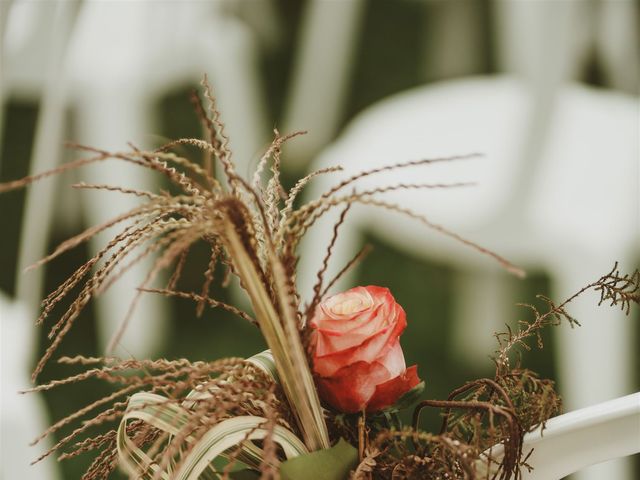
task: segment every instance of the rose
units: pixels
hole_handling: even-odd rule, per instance
[[[397,303],[387,288],[369,286],[352,289],[325,299],[318,305],[310,322],[312,329],[311,344],[313,355],[313,368],[321,398],[335,409],[349,414],[364,410],[371,412],[381,410],[392,405],[404,394],[420,383],[416,365],[406,368],[403,352],[399,342],[399,337],[407,325],[405,312]]]

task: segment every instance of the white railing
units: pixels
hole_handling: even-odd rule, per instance
[[[530,471],[523,469],[523,480],[554,480],[562,478],[589,466],[610,460],[635,454],[640,452],[640,392],[570,412],[550,419],[545,426],[525,435],[523,449],[525,455],[533,449],[527,463],[534,468]],[[492,449],[492,454],[499,459],[503,445],[498,445]]]

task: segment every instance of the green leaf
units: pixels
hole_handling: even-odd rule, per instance
[[[397,411],[411,406],[417,402],[425,388],[425,383],[426,382],[422,381],[414,387],[403,395],[396,401],[394,405],[384,410],[386,411]]]
[[[386,410],[382,412],[382,418],[384,418],[384,429],[391,429],[393,428],[399,431],[402,427],[402,422],[399,416],[398,411],[394,409],[395,410]]]
[[[350,472],[355,469],[358,463],[358,450],[342,438],[338,443],[330,448],[299,456],[282,463],[280,470],[282,480],[307,480],[312,477],[315,480],[344,480],[348,478]]]
[[[248,469],[244,469],[230,474],[229,477],[232,480],[258,480],[261,475],[257,472],[253,470]]]

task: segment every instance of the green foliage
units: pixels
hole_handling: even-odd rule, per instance
[[[349,443],[341,438],[336,445],[328,449],[323,450],[296,457],[281,464],[280,475],[283,480],[307,480],[312,477],[315,480],[344,480],[349,477],[349,472],[355,469],[358,463],[358,451]]]
[[[421,380],[421,382],[403,395],[396,401],[397,402],[386,410],[392,411],[398,411],[412,406],[418,401],[422,394],[425,388],[425,382]]]

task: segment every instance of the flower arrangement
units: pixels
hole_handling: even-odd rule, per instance
[[[213,96],[205,80],[206,107],[197,93],[193,97],[195,108],[208,133],[208,139],[180,139],[152,151],[109,152],[75,144],[89,156],[35,176],[0,185],[0,192],[25,186],[44,177],[95,162],[116,159],[158,172],[171,182],[175,193],[142,191],[111,185],[77,185],[82,188],[113,190],[142,199],[141,206],[67,240],[37,265],[57,257],[113,225],[124,225],[120,233],[44,300],[38,324],[44,323],[64,297],[74,296],[69,308],[54,322],[49,333],[51,343],[32,374],[35,382],[87,303],[142,258],[156,254],[153,267],[138,291],[194,300],[198,314],[207,306],[227,310],[258,326],[270,349],[248,359],[230,358],[208,361],[62,357],[59,362],[84,366],[83,373],[35,387],[29,391],[41,392],[96,378],[114,385],[114,391],[53,424],[36,442],[89,414],[76,428],[37,460],[59,452],[62,460],[89,453],[96,457],[82,479],[107,479],[118,466],[131,477],[153,480],[216,478],[321,478],[325,479],[438,478],[518,478],[530,452],[523,451],[522,437],[559,412],[562,404],[552,382],[521,366],[515,355],[531,338],[540,343],[540,329],[565,321],[578,324],[565,310],[568,303],[587,289],[599,290],[602,300],[627,310],[640,300],[640,272],[622,276],[616,267],[559,305],[544,297],[549,309],[543,313],[532,307],[533,320],[521,322],[519,329],[496,334],[495,377],[476,379],[454,389],[446,400],[424,400],[415,405],[412,425],[401,426],[396,412],[414,405],[425,387],[415,364],[407,368],[399,339],[408,322],[404,311],[387,288],[369,285],[330,295],[334,282],[366,256],[366,249],[358,253],[333,280],[324,276],[339,231],[351,206],[363,204],[404,214],[489,256],[514,273],[521,272],[502,257],[380,197],[387,191],[403,188],[445,188],[457,185],[406,184],[361,191],[356,187],[360,178],[394,169],[462,159],[467,156],[412,161],[366,171],[342,181],[315,200],[297,206],[299,193],[315,176],[332,174],[339,166],[310,173],[286,193],[279,179],[282,144],[299,133],[283,136],[276,131],[273,142],[258,163],[251,182],[236,173]],[[342,209],[309,303],[304,305],[296,286],[297,247],[303,234],[330,209]],[[196,242],[205,242],[210,248],[210,261],[204,269],[204,283],[199,293],[177,289],[186,255]],[[224,270],[224,285],[235,275],[250,301],[253,312],[247,312],[209,296],[215,273]],[[426,407],[442,411],[442,427],[437,434],[419,428],[419,416]],[[206,153],[203,165],[174,153],[176,146],[191,145]],[[165,288],[151,287],[161,269],[173,269]],[[116,346],[127,323],[127,318],[110,343]],[[502,444],[499,455],[490,448]]]

